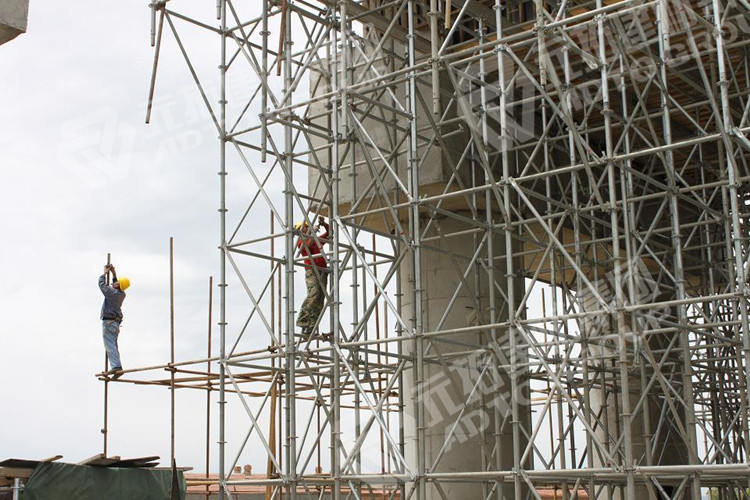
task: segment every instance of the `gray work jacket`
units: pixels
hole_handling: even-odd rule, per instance
[[[113,320],[121,322],[123,318],[121,307],[126,295],[123,291],[115,288],[106,284],[104,273],[99,278],[98,282],[100,290],[104,296],[104,301],[101,310],[100,319],[105,320]]]

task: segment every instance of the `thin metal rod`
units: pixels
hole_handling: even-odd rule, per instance
[[[170,463],[174,463],[175,457],[175,371],[174,367],[175,359],[175,320],[174,297],[174,238],[170,236],[169,243],[169,293],[170,315]]]
[[[103,437],[103,453],[106,458],[108,451],[108,414],[109,376],[105,375],[104,380],[103,409],[103,426],[101,430]],[[104,366],[103,373],[106,373],[109,369],[108,353],[105,348]],[[110,284],[110,275],[108,270],[105,274],[105,282],[108,287]],[[111,254],[107,253],[107,266],[111,265]]]
[[[160,9],[160,13],[158,31],[158,35],[156,39],[156,44],[154,52],[154,56],[150,84],[149,89],[147,109],[145,123],[150,123],[154,95],[155,91],[156,77],[158,66],[164,22],[165,14],[165,10],[163,6]],[[154,9],[152,6],[152,13]]]
[[[278,383],[274,381],[270,396],[271,399],[269,413],[269,446],[272,451],[276,451],[277,408],[278,396]],[[271,276],[270,307],[271,325],[274,333],[281,329],[277,327],[277,317],[275,305],[276,295],[275,285],[276,287],[275,274],[278,270],[271,261]],[[273,462],[269,456],[266,466],[266,474],[268,478],[273,477],[275,473],[278,473],[274,467]],[[270,210],[269,214],[270,226],[270,235],[275,235],[274,213]],[[266,500],[271,500],[273,495],[273,488],[270,484],[266,489],[265,496]],[[272,257],[275,257],[275,238],[270,238],[270,252]],[[271,367],[276,368],[276,358],[271,359]],[[277,456],[277,463],[281,461]],[[278,317],[279,322],[282,318]]]

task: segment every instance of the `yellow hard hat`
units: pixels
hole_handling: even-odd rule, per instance
[[[124,277],[120,277],[118,281],[120,289],[124,291],[125,290],[130,287],[130,282],[129,278]]]
[[[299,222],[294,225],[294,229],[296,230],[300,230],[304,227],[307,227],[308,225],[309,224],[305,221],[303,222]]]

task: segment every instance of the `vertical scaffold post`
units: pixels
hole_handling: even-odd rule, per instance
[[[339,165],[339,149],[340,131],[339,112],[340,106],[338,60],[338,32],[333,29],[330,52],[331,58],[331,86],[332,90],[331,109],[332,145],[331,159],[332,181],[331,210],[334,227],[333,240],[332,284],[333,296],[331,326],[334,345],[338,345],[340,334],[339,329],[340,307],[339,288],[340,274],[339,259],[339,239],[340,235],[339,218],[339,184],[340,180]],[[340,456],[338,444],[340,439],[340,362],[338,350],[333,349],[332,386],[330,397],[332,419],[330,436],[331,472],[333,483],[332,500],[339,500],[341,496],[341,484],[340,480],[341,470]],[[345,2],[342,2],[342,24],[345,13]]]
[[[294,146],[292,132],[293,111],[289,108],[284,117],[284,152],[283,165],[286,180],[284,195],[285,199],[286,287],[286,355],[285,378],[286,442],[285,473],[290,500],[296,500],[297,495],[296,446],[296,372],[295,368],[297,352],[294,334],[295,323],[294,296],[294,257],[295,252],[293,227],[294,223],[294,213],[293,206],[295,190],[294,182],[293,155]],[[284,94],[289,101],[280,104],[287,107],[293,100],[292,83],[292,66],[293,62],[292,43],[291,9],[283,8],[282,13],[283,38],[284,42],[278,63],[283,66],[283,84]]]
[[[276,348],[275,341],[277,316],[275,313],[275,296],[276,292],[275,279],[276,270],[275,251],[275,234],[274,213],[270,210],[270,232],[271,236],[270,243],[271,258],[270,265],[271,276],[270,283],[270,311],[272,339],[272,349]],[[272,452],[276,450],[276,416],[278,397],[278,383],[272,378],[272,386],[270,392],[269,427],[269,448]],[[266,469],[266,474],[268,478],[272,477],[276,471],[274,467],[273,461],[269,455],[267,460]],[[271,500],[273,496],[274,486],[267,485],[265,495],[265,500]],[[275,370],[276,362],[275,358],[271,358],[271,365],[273,373],[276,374]]]
[[[635,492],[635,479],[633,471],[632,432],[632,419],[629,382],[628,335],[623,311],[624,299],[622,284],[622,272],[624,264],[621,257],[619,216],[614,157],[614,148],[611,123],[612,119],[612,111],[610,107],[610,97],[608,71],[606,56],[606,44],[603,15],[599,14],[596,19],[598,51],[600,69],[601,87],[605,137],[607,176],[609,195],[609,205],[611,233],[615,298],[615,310],[610,312],[615,318],[618,335],[620,398],[624,454],[624,467],[627,472],[625,489],[623,497],[627,500],[634,500]],[[596,7],[600,10],[603,6],[603,0],[597,0]]]
[[[108,389],[109,377],[105,374],[104,381],[103,412],[103,427],[101,431],[103,435],[103,453],[105,457],[107,456],[108,446]],[[108,355],[105,348],[104,368],[104,372],[108,372]],[[110,283],[109,272],[105,272],[105,281],[108,286]],[[111,254],[107,253],[107,265],[111,265]]]
[[[419,177],[418,173],[419,159],[418,155],[417,98],[416,72],[414,68],[416,64],[415,43],[415,7],[414,0],[409,0],[407,9],[408,23],[408,65],[411,69],[408,74],[408,113],[410,114],[407,167],[408,186],[410,199],[409,215],[411,263],[414,283],[413,288],[414,311],[413,326],[414,344],[413,361],[416,365],[414,371],[414,400],[417,437],[416,450],[417,459],[416,496],[417,500],[426,500],[427,495],[426,472],[424,414],[424,349],[422,300],[421,255],[419,208]]]
[[[207,375],[206,398],[206,437],[205,444],[206,448],[205,459],[205,476],[207,480],[209,479],[210,467],[210,409],[212,385],[212,365],[211,361],[212,351],[212,322],[213,288],[213,276],[209,276],[208,308],[207,341]],[[206,499],[210,499],[210,487],[206,484]]]
[[[226,392],[226,291],[227,284],[226,279],[227,240],[226,235],[227,224],[226,219],[226,140],[226,81],[227,43],[226,0],[220,0],[220,17],[221,61],[219,66],[220,78],[220,99],[219,103],[220,115],[220,138],[220,161],[219,165],[220,187],[220,274],[219,278],[220,296],[219,328],[220,336],[219,377],[219,453],[219,499],[224,500],[226,491],[225,459],[226,445],[226,424],[225,420]]]
[[[174,365],[175,361],[175,340],[174,309],[174,257],[173,242],[174,238],[170,236],[169,245],[169,282],[170,324],[170,463],[173,464],[175,459],[175,369]]]
[[[269,75],[268,66],[268,38],[270,34],[268,23],[268,13],[269,5],[268,0],[262,0],[262,29],[261,33],[262,39],[262,52],[261,56],[262,68],[262,77],[266,83]],[[268,123],[267,112],[268,114],[268,90],[267,85],[261,83],[261,162],[265,163],[267,159],[267,145]]]
[[[14,478],[13,486],[12,488],[13,492],[12,499],[15,500],[20,500],[20,493],[22,488],[21,484],[21,480],[18,478]]]

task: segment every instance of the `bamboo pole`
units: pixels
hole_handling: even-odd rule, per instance
[[[269,449],[273,450],[275,449],[276,435],[276,418],[277,396],[277,383],[272,384],[270,398],[270,410],[269,433]],[[270,456],[267,461],[267,469],[266,471],[268,479],[274,477],[275,473],[273,463]],[[273,491],[273,487],[269,485],[266,488],[265,496],[266,500],[271,500]]]
[[[209,478],[210,468],[210,413],[211,391],[212,382],[211,381],[211,356],[212,348],[211,344],[212,336],[212,310],[213,288],[213,276],[209,276],[209,283],[208,315],[207,344],[207,371],[208,375],[206,397],[206,440],[205,475],[207,480]],[[210,488],[207,484],[205,495],[207,500],[210,498]]]

